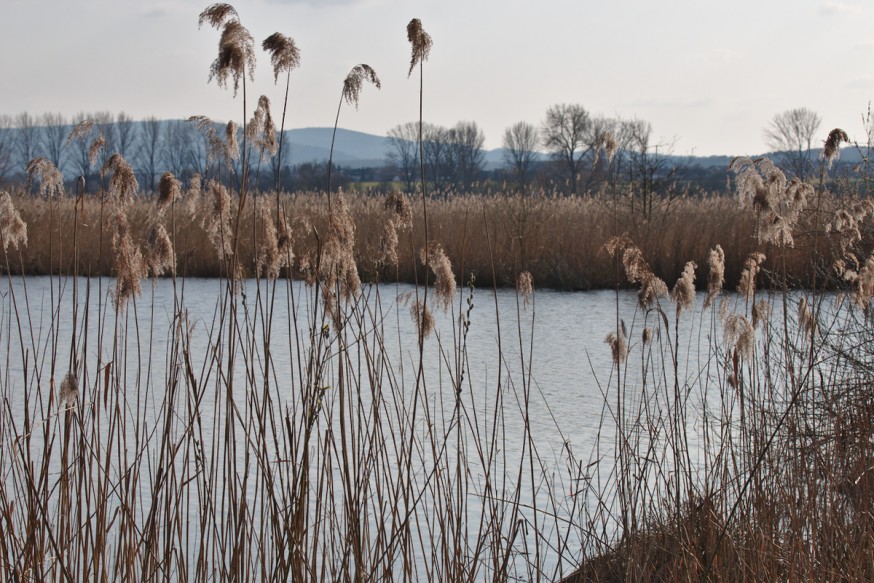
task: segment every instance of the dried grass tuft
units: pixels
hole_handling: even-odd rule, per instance
[[[60,387],[59,402],[62,407],[72,407],[76,405],[79,393],[79,383],[75,374],[71,371],[64,376]]]
[[[694,261],[690,261],[685,264],[683,272],[676,282],[672,293],[672,297],[675,301],[678,316],[684,310],[689,310],[694,307],[695,295],[695,270],[698,266]]]
[[[175,254],[171,240],[164,226],[159,224],[150,230],[146,246],[146,253],[144,257],[145,270],[151,276],[153,280],[167,272],[171,273],[175,270],[176,262]]]
[[[760,268],[766,257],[763,253],[757,252],[753,252],[746,257],[737,290],[745,299],[750,300],[753,298],[756,290],[756,281]]]
[[[452,270],[451,263],[440,244],[435,242],[430,242],[427,247],[420,250],[420,259],[423,264],[429,265],[435,276],[434,288],[438,304],[444,311],[448,309],[455,297],[456,286],[456,282],[454,274]]]
[[[139,187],[134,171],[128,162],[120,154],[115,153],[105,162],[100,172],[104,176],[108,173],[112,174],[109,184],[109,193],[118,202],[125,203],[133,198],[137,194]]]
[[[827,162],[830,167],[835,160],[839,158],[840,150],[840,144],[843,143],[849,142],[848,134],[843,130],[839,128],[834,128],[829,134],[825,141],[821,156]]]
[[[6,191],[0,194],[0,243],[5,253],[11,243],[17,249],[27,245],[27,226],[14,206],[10,196]]]
[[[157,208],[159,212],[162,212],[176,201],[181,198],[181,182],[175,177],[173,173],[168,171],[163,173],[158,184],[158,191]]]
[[[411,45],[412,52],[408,77],[411,75],[416,65],[428,59],[433,43],[432,39],[424,29],[419,18],[414,18],[407,24],[407,37]]]
[[[275,82],[278,81],[278,76],[283,72],[289,72],[300,65],[300,52],[293,39],[280,33],[276,32],[265,39],[262,43],[262,49],[269,53],[274,72]]]
[[[532,274],[528,271],[523,271],[518,275],[516,288],[518,293],[522,295],[526,307],[530,302],[533,293],[533,279]]]
[[[65,192],[62,174],[54,164],[45,157],[36,157],[29,161],[26,167],[26,172],[29,176],[31,180],[38,180],[40,184],[39,194],[47,197],[64,196]]]
[[[704,305],[705,309],[711,306],[714,300],[722,291],[725,279],[725,255],[721,246],[717,244],[714,248],[710,250],[708,263],[709,268],[707,294],[705,298]]]
[[[377,89],[381,89],[381,83],[374,69],[366,64],[359,64],[352,69],[345,79],[343,84],[342,97],[348,104],[354,104],[356,108],[358,107],[360,96],[364,81],[368,81],[374,85]]]

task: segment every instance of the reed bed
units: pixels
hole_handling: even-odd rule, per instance
[[[710,250],[717,244],[724,249],[727,287],[737,286],[746,256],[760,248],[767,257],[774,257],[775,245],[756,243],[756,217],[730,196],[685,197],[658,201],[649,220],[634,216],[629,206],[603,196],[525,196],[497,194],[440,196],[429,200],[430,229],[459,267],[456,275],[460,285],[472,272],[482,284],[513,288],[518,272],[529,271],[540,288],[579,290],[613,288],[617,282],[614,263],[603,249],[608,239],[618,233],[626,234],[644,249],[655,273],[665,281],[673,280],[688,260],[704,267]],[[76,207],[82,218],[76,268],[80,274],[113,275],[111,244],[105,216],[101,227],[99,196],[55,201],[18,194],[11,197],[28,227],[29,245],[21,250],[21,263],[11,262],[12,273],[35,275],[54,273],[73,274],[73,248],[60,242],[52,262],[49,257],[49,241],[60,241],[62,225],[47,220],[52,204],[60,215],[71,215]],[[177,274],[194,277],[220,277],[223,267],[213,248],[204,220],[212,203],[187,190],[169,211],[159,211],[153,199],[138,196],[128,208],[134,235],[144,239],[152,227],[161,223],[169,232],[174,220],[179,234],[176,240]],[[324,232],[328,198],[324,193],[258,194],[245,209],[240,244],[244,275],[256,276],[254,241],[264,229],[264,213],[275,213],[277,199],[285,222],[295,238],[299,260],[313,256],[317,242],[313,232]],[[419,252],[408,243],[397,246],[397,267],[380,260],[380,244],[391,212],[385,207],[386,195],[346,193],[346,203],[356,223],[355,244],[357,264],[363,280],[416,281],[415,258]],[[792,287],[802,287],[812,282],[811,239],[802,232],[786,252],[787,274]],[[831,215],[858,204],[860,199],[829,197],[824,202]],[[777,267],[772,259],[764,264],[765,276],[759,281],[767,287]],[[424,223],[420,207],[413,208],[413,221],[419,231]],[[860,233],[867,245],[871,239],[870,226],[863,222]],[[294,277],[305,277],[299,261],[291,267]],[[837,246],[841,237],[834,232],[823,244]]]
[[[63,176],[43,157],[26,167],[38,196],[0,193],[0,533],[0,581],[383,581],[873,580],[874,576],[874,426],[874,360],[870,304],[874,291],[870,200],[829,194],[826,177],[845,132],[829,134],[817,184],[790,180],[767,159],[734,160],[735,197],[684,197],[655,201],[642,218],[623,196],[459,196],[428,192],[424,174],[414,201],[403,194],[255,193],[249,187],[249,168],[273,153],[272,124],[263,98],[249,122],[247,104],[255,58],[253,38],[232,6],[214,3],[198,20],[220,31],[219,51],[209,76],[242,96],[242,145],[233,121],[222,139],[207,118],[193,116],[220,162],[219,179],[181,184],[172,174],[163,176],[155,199],[141,197],[130,165],[117,153],[104,158],[98,195],[66,194]],[[563,334],[560,343],[604,333],[603,355],[567,365],[576,373],[549,388],[539,383],[540,358],[559,347],[537,345],[537,302],[544,289],[614,289],[615,310],[606,329]],[[534,420],[566,418],[562,390],[590,390],[602,408],[587,452],[570,446],[579,427],[554,427],[557,442],[544,447]],[[422,109],[424,67],[433,41],[415,18],[406,28],[412,51],[409,74],[418,71]],[[272,54],[275,79],[297,67],[300,55],[293,40],[277,33],[262,44]],[[87,121],[74,128],[71,139],[92,141],[94,160],[106,144]],[[494,349],[482,363],[471,344],[484,334]],[[592,369],[595,386],[577,386],[584,369]],[[616,142],[604,135],[604,156]]]

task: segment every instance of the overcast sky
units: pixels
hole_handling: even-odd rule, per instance
[[[679,154],[757,154],[766,150],[763,129],[776,112],[804,106],[822,114],[821,140],[834,126],[844,128],[853,138],[864,135],[862,119],[874,94],[874,3],[869,0],[603,0],[433,0],[238,0],[232,3],[258,44],[274,31],[294,37],[301,51],[301,66],[293,74],[286,127],[332,126],[343,79],[354,64],[368,63],[380,74],[382,91],[365,86],[358,111],[344,106],[339,126],[380,135],[395,125],[418,118],[418,81],[407,78],[410,50],[404,29],[412,17],[420,18],[434,42],[430,60],[425,63],[425,120],[444,125],[472,119],[485,131],[487,148],[500,147],[504,128],[520,120],[540,124],[549,105],[579,102],[593,114],[644,119],[653,124],[655,137]],[[210,3],[190,0],[3,0],[0,28],[0,112],[5,114],[110,110],[142,117],[181,118],[200,113],[219,121],[241,118],[242,98],[207,81],[209,67],[215,56],[220,32],[208,27],[198,30],[197,15]],[[268,56],[259,50],[252,104],[260,93],[270,97],[279,120],[284,86],[274,84]]]

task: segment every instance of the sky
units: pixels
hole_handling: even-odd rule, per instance
[[[301,66],[292,72],[285,128],[333,126],[344,78],[353,66],[364,62],[377,70],[383,89],[365,85],[358,109],[343,105],[339,127],[385,136],[391,127],[418,119],[418,78],[408,76],[410,51],[405,28],[411,18],[419,18],[435,43],[424,67],[424,121],[450,127],[461,120],[475,121],[484,130],[487,149],[500,147],[505,128],[519,121],[540,125],[549,106],[561,103],[581,104],[593,115],[643,119],[653,124],[653,143],[678,155],[754,155],[768,150],[763,130],[776,113],[804,106],[822,115],[821,142],[832,128],[841,127],[861,142],[865,137],[863,118],[874,95],[874,39],[869,30],[874,20],[874,3],[869,0],[602,0],[238,0],[232,3],[259,47],[250,110],[261,93],[270,97],[277,124],[282,112],[284,81],[275,85],[268,55],[259,49],[262,40],[276,31],[294,38],[301,52]],[[209,2],[182,0],[3,0],[0,42],[0,114],[59,112],[67,116],[96,111],[125,112],[137,120],[152,115],[169,120],[201,114],[223,122],[242,118],[242,96],[207,82],[209,68],[217,53],[219,32],[206,26],[198,30],[197,17]]]

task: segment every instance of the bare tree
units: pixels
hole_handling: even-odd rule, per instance
[[[425,177],[433,183],[435,191],[444,188],[450,177],[453,162],[451,158],[453,153],[450,147],[450,132],[446,127],[430,124],[423,124],[423,141],[422,148],[425,167]]]
[[[37,124],[35,118],[25,111],[15,116],[14,125],[16,129],[16,141],[17,162],[22,172],[30,161],[37,156],[40,144],[40,128]]]
[[[578,181],[584,158],[592,150],[587,141],[592,123],[589,114],[583,106],[576,104],[558,104],[549,108],[542,126],[543,144],[562,165],[568,173],[571,185],[571,193],[577,194]]]
[[[146,185],[153,193],[155,189],[155,178],[159,171],[159,164],[161,153],[163,130],[162,122],[155,117],[151,116],[143,121],[142,130],[139,134],[139,145],[137,158],[140,169],[140,173],[142,177],[141,184]]]
[[[13,120],[11,116],[7,115],[0,115],[0,184],[1,186],[13,166],[15,157],[14,152]]]
[[[62,169],[62,165],[66,139],[69,129],[66,118],[61,113],[47,113],[42,116],[42,150],[46,156],[58,169]]]
[[[789,170],[796,176],[801,179],[809,176],[813,168],[813,158],[811,150],[814,138],[821,124],[821,116],[812,110],[805,108],[798,108],[785,111],[774,116],[765,130],[765,136],[769,147],[783,154],[783,165],[785,170]]]
[[[540,143],[540,135],[536,126],[525,122],[519,122],[505,129],[503,143],[505,164],[510,168],[519,187],[525,190],[530,181],[531,167],[537,156],[537,148]]]
[[[464,191],[470,190],[482,171],[484,160],[483,146],[485,141],[484,133],[474,121],[460,121],[448,133],[451,152],[450,158],[453,166],[449,169],[451,178],[456,187]]]
[[[117,115],[114,126],[115,140],[117,151],[122,157],[127,158],[129,154],[132,154],[132,146],[136,138],[136,126],[132,117],[122,111]]]
[[[413,190],[413,186],[416,181],[419,170],[419,155],[418,134],[419,130],[417,122],[409,122],[393,127],[388,133],[389,147],[388,158],[397,168],[400,178],[405,182],[405,187],[408,192]]]

